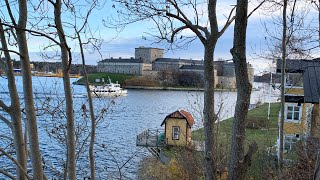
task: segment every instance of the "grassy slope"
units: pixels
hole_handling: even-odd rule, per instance
[[[246,138],[245,136],[246,148],[254,139],[258,145],[258,152],[254,155],[253,159],[252,164],[248,171],[247,176],[248,179],[260,179],[264,177],[270,168],[273,164],[273,159],[267,156],[266,151],[268,147],[275,145],[277,139],[278,133],[277,126],[278,128],[278,115],[280,108],[280,103],[272,103],[271,106],[270,120],[267,119],[268,104],[264,104],[255,109],[249,111],[248,115],[248,119],[258,121],[262,121],[266,122],[266,127],[262,129],[246,129]],[[227,164],[227,160],[230,152],[231,136],[232,131],[233,117],[224,121],[217,123],[216,126],[218,133],[218,153],[223,164]],[[192,140],[204,140],[203,133],[203,128],[201,128],[192,132]]]
[[[269,104],[264,104],[260,106],[257,108],[250,110],[248,114],[248,119],[250,119],[259,123],[258,121],[263,121],[266,125],[266,127],[261,129],[246,129],[246,141],[251,142],[249,141],[256,140],[260,148],[266,147],[267,146],[276,141],[277,137],[277,130],[278,114],[280,106],[280,104],[278,103],[272,103],[271,106],[270,120],[267,119],[268,105]],[[231,135],[232,125],[234,118],[230,118],[228,119],[220,122],[216,124],[216,126],[218,133],[218,139],[222,144],[226,141],[230,141]],[[195,140],[204,140],[203,133],[203,128],[202,128],[192,132],[192,139]],[[270,142],[271,143],[266,143],[266,142]]]
[[[103,73],[93,73],[88,75],[89,81],[92,84],[100,84],[95,82],[95,79],[99,79],[103,78],[105,79],[105,83],[108,83],[108,77],[115,83],[117,80],[122,86],[126,79],[129,79],[134,77],[133,75],[119,74]],[[84,79],[83,77],[79,79],[75,84],[84,84]]]

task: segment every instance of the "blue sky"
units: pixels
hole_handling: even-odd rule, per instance
[[[103,8],[92,13],[89,20],[90,25],[94,30],[98,30],[99,37],[101,37],[104,41],[101,48],[102,59],[111,57],[134,57],[134,48],[141,46],[162,48],[166,49],[169,44],[156,44],[154,39],[146,34],[147,32],[151,32],[155,25],[148,21],[140,22],[129,25],[119,33],[114,29],[103,27],[102,20],[108,20],[113,17],[118,17],[114,9],[110,8],[113,4],[111,1],[107,1]],[[271,62],[260,58],[259,55],[265,53],[267,48],[265,39],[267,35],[265,31],[264,24],[271,28],[275,25],[269,22],[270,19],[280,15],[281,11],[277,11],[272,13],[266,12],[270,9],[262,8],[254,13],[249,19],[247,31],[247,58],[250,63],[254,65],[256,74],[268,69]],[[197,40],[190,44],[187,48],[175,50],[176,51],[166,50],[165,53],[165,57],[196,59],[203,59],[203,45]],[[226,59],[231,59],[230,50],[232,46],[233,36],[233,23],[219,40],[215,50],[215,59],[221,58]],[[33,61],[42,61],[43,59],[39,56],[40,52],[44,52],[43,47],[48,43],[42,38],[37,38],[30,36],[29,40],[28,38],[29,46],[30,56]],[[236,1],[227,0],[225,1],[218,1],[217,7],[218,21],[221,29],[221,27],[229,14],[232,5],[236,4]],[[86,58],[87,64],[95,64],[101,60],[101,56],[97,53],[86,53]],[[74,50],[74,63],[80,63],[79,56],[79,51],[76,45],[70,47]],[[249,12],[259,3],[255,0],[249,2]],[[308,18],[311,19],[316,18],[316,11],[310,10]],[[66,22],[71,21],[69,16],[63,16]],[[5,17],[8,16],[4,13],[0,15]],[[5,12],[2,6],[1,11]],[[147,37],[145,39],[141,37]]]

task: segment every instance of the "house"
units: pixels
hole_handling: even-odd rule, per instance
[[[164,124],[165,128],[164,134],[165,140],[165,144],[168,145],[173,145],[184,146],[190,144],[191,140],[191,128],[194,123],[194,119],[190,113],[184,110],[178,110],[166,116],[161,125],[162,127]]]
[[[297,141],[302,140],[310,136],[320,136],[319,125],[319,108],[320,86],[320,59],[306,60],[293,60],[289,59],[291,60],[287,60],[286,67],[285,95],[284,134],[284,150],[290,150],[295,146],[293,146]],[[277,72],[280,73],[281,71],[281,60],[278,60],[277,65]]]

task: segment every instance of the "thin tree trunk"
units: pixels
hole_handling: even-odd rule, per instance
[[[215,151],[216,153],[215,136],[214,125],[217,118],[214,111],[214,80],[215,82],[214,75],[214,65],[213,61],[215,45],[217,44],[215,40],[213,43],[205,45],[204,62],[204,84],[204,120],[205,154],[205,180],[217,180],[216,168],[217,170],[216,163],[216,156]]]
[[[27,18],[27,5],[26,0],[18,0],[19,11],[19,15],[18,28],[16,28],[17,39],[19,48],[23,82],[23,87],[25,107],[26,117],[26,124],[28,129],[29,143],[31,160],[32,164],[33,175],[34,179],[39,180],[43,180],[43,173],[41,156],[38,139],[38,130],[35,110],[34,105],[33,93],[32,84],[32,77],[28,49],[26,37],[26,34],[24,30],[21,30],[26,28]]]
[[[286,62],[286,30],[287,32],[286,25],[286,20],[287,4],[287,0],[284,0],[283,13],[283,25],[282,44],[282,59],[281,78],[281,110],[280,114],[281,114],[280,118],[279,127],[279,145],[278,160],[279,172],[281,172],[283,160],[283,156],[284,138],[284,132],[283,134],[284,128],[284,123],[285,103],[285,98],[284,94],[285,92],[285,88]]]
[[[17,165],[16,170],[17,176],[16,174],[17,179],[26,179],[25,173],[21,172],[21,168],[22,168],[26,173],[27,167],[27,157],[25,151],[25,144],[23,136],[21,117],[20,101],[17,90],[13,71],[13,67],[11,59],[10,54],[7,50],[8,50],[7,44],[4,32],[2,25],[0,25],[0,37],[3,50],[4,48],[4,53],[6,60],[6,67],[7,65],[6,73],[8,81],[8,87],[10,95],[11,103],[9,114],[11,118],[12,124],[12,130],[17,159],[17,161],[20,165],[21,167],[20,169]],[[0,22],[1,24],[1,19]]]
[[[91,135],[89,149],[90,167],[91,176],[90,178],[91,180],[95,180],[95,165],[94,152],[95,134],[96,127],[96,123],[93,106],[92,98],[89,86],[89,82],[88,77],[86,70],[85,59],[83,49],[83,47],[80,34],[77,32],[79,42],[81,53],[82,63],[84,76],[86,87],[89,105],[90,114],[91,122]]]
[[[234,33],[233,48],[230,50],[233,57],[234,64],[235,68],[236,81],[237,89],[237,98],[234,117],[233,127],[232,131],[231,148],[231,157],[229,162],[228,173],[228,180],[244,180],[248,167],[250,164],[251,158],[257,149],[257,145],[254,143],[249,149],[248,154],[244,157],[245,124],[249,108],[252,85],[251,85],[249,80],[248,73],[246,57],[246,40],[247,20],[247,16],[248,0],[237,0],[237,5],[235,21]]]
[[[68,152],[67,157],[68,155],[67,161],[68,159],[67,167],[68,179],[71,180],[75,180],[76,178],[75,144],[74,123],[73,101],[72,96],[71,88],[69,71],[70,69],[69,64],[69,60],[71,61],[70,57],[69,56],[68,48],[64,31],[63,26],[61,20],[61,0],[57,0],[55,4],[54,9],[55,23],[60,42],[61,53],[62,69],[64,89],[66,104],[66,108],[67,130],[67,146]]]

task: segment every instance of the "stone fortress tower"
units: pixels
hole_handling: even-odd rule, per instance
[[[135,48],[135,59],[142,59],[144,63],[151,63],[155,60],[159,58],[163,58],[164,50],[164,49],[140,46],[141,47]]]

